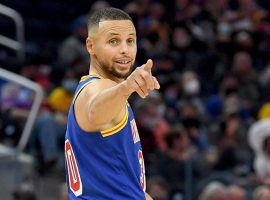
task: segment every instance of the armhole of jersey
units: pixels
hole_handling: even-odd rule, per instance
[[[74,104],[77,98],[81,92],[91,81],[90,81],[88,82],[87,82],[84,84],[82,86],[74,96],[72,103],[74,107]]]
[[[104,130],[100,131],[100,132],[104,138],[105,137],[110,136],[118,132],[124,128],[127,123],[129,114],[128,107],[128,105],[126,105],[125,115],[124,116],[122,120],[116,125],[111,128]]]
[[[91,81],[95,79],[99,79],[99,77],[96,77],[84,83],[80,88],[75,94],[71,105],[71,109],[73,110],[73,116],[75,120],[76,126],[79,126],[77,127],[83,131],[83,132],[88,133],[88,132],[82,129],[78,123],[77,118],[76,120],[75,109],[75,102],[81,92],[87,85],[91,83]],[[81,82],[87,80],[85,79],[89,77],[87,77],[83,80],[81,80]]]
[[[99,79],[99,77],[91,77],[94,78],[90,80],[83,84],[79,90],[78,90],[74,96],[74,97],[72,102],[73,106],[78,96],[81,92],[87,85],[91,83],[91,81],[95,79]],[[86,80],[86,79],[90,77],[88,76],[84,76],[86,77],[82,77],[81,82]]]

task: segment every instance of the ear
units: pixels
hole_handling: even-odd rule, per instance
[[[93,38],[87,37],[86,42],[87,51],[88,51],[90,55],[93,55],[94,53],[94,42]]]

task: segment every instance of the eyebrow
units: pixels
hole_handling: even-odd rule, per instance
[[[111,36],[117,36],[121,34],[117,33],[114,33],[112,32],[108,34]],[[135,33],[131,33],[128,35],[136,36],[136,34]]]

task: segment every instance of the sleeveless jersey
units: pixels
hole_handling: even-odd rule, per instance
[[[107,130],[103,130],[99,132],[86,132],[80,128],[75,118],[74,109],[74,103],[76,98],[84,87],[94,79],[100,79],[97,77],[87,76],[82,78],[75,92],[75,95],[69,111],[67,128],[65,140],[65,144],[66,174],[70,200],[80,199],[89,200],[141,200],[145,199],[145,190],[146,186],[145,177],[145,169],[140,139],[133,113],[131,108],[127,103],[125,117],[115,126]]]

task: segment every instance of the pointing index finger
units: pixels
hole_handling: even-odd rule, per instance
[[[144,67],[144,71],[145,70],[151,73],[151,70],[153,65],[153,61],[150,59],[148,59]]]

